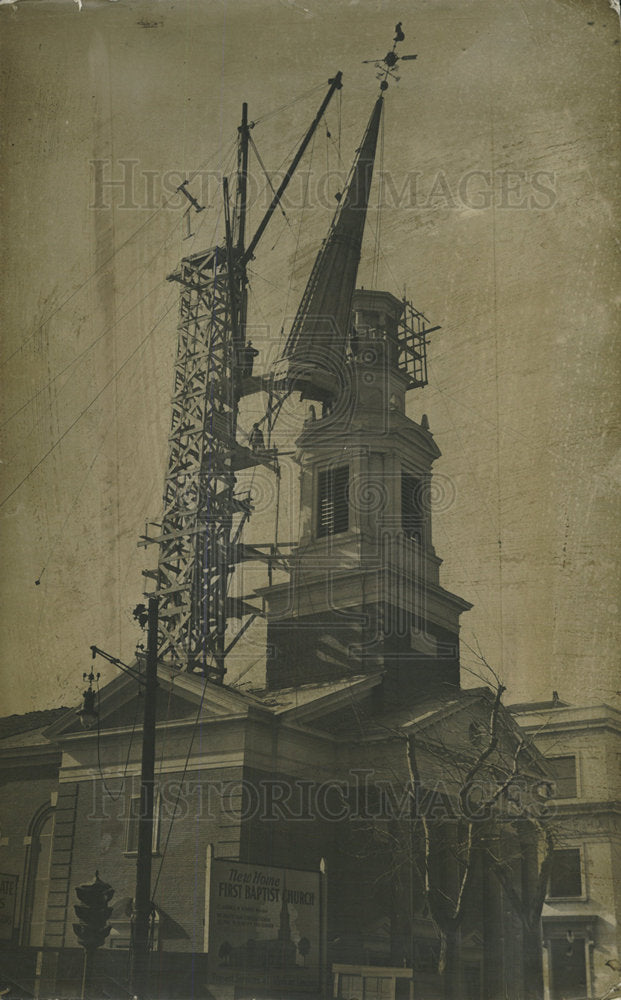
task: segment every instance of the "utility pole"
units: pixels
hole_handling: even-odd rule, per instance
[[[151,916],[151,879],[154,814],[155,724],[156,719],[158,620],[158,597],[150,597],[148,605],[148,629],[144,693],[144,718],[142,750],[140,804],[138,835],[134,922],[130,981],[132,993],[141,1000],[146,997],[148,988],[149,932]]]

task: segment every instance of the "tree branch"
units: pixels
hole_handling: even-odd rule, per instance
[[[408,734],[406,738],[406,754],[412,801],[416,816],[417,804],[419,800],[419,792],[421,788],[421,784],[414,739],[414,735]],[[423,814],[420,818],[423,832],[424,852],[423,875],[424,890],[426,898],[430,902],[431,883],[430,872],[430,863],[431,843],[429,825],[423,810]]]
[[[481,767],[494,751],[498,744],[498,720],[502,696],[506,688],[499,682],[490,715],[488,743],[478,756],[468,771],[463,785],[460,791],[460,804],[464,810],[466,803],[466,799],[469,789],[468,787]]]

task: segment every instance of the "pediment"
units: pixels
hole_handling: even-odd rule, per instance
[[[449,696],[432,699],[411,711],[409,721],[404,716],[401,725],[405,732],[410,732],[424,739],[452,745],[467,747],[475,755],[487,742],[495,704],[495,693],[489,688],[457,690]],[[500,748],[511,750],[515,747],[518,730],[512,717],[502,703],[497,708],[496,730]]]
[[[160,687],[157,697],[156,716],[156,724],[196,718],[197,707],[194,703]],[[108,713],[104,717],[100,717],[100,730],[141,726],[144,712],[144,697],[136,695]]]
[[[431,758],[437,758],[434,748],[442,747],[464,762],[476,760],[488,746],[490,726],[496,695],[490,688],[451,691],[437,696],[398,705],[382,710],[379,701],[374,693],[381,681],[381,673],[322,685],[309,685],[305,688],[273,693],[274,710],[286,720],[331,733],[341,741],[385,739],[387,734],[413,735],[423,753],[425,747],[432,748]],[[524,743],[524,735],[509,712],[501,703],[498,707],[498,718],[496,726],[497,747],[490,761],[513,760],[517,747]],[[522,765],[533,773],[546,773],[542,758],[536,748],[529,743],[523,752]]]
[[[412,714],[410,721],[400,722],[403,732],[414,736],[422,758],[426,758],[429,774],[436,770],[438,778],[447,777],[446,760],[455,763],[454,771],[467,773],[473,766],[479,777],[489,770],[490,774],[508,774],[520,755],[519,774],[534,777],[545,774],[545,765],[541,753],[525,737],[516,722],[502,702],[496,707],[497,715],[494,725],[495,743],[491,743],[490,729],[495,711],[496,693],[487,687],[458,691],[443,703],[431,703],[426,711],[423,705],[419,711]]]
[[[160,665],[158,669],[158,683],[156,724],[170,724],[194,721],[199,713],[202,720],[244,717],[252,708],[261,709],[260,703],[247,694],[243,694],[223,685],[207,684],[202,676],[179,671]],[[141,729],[144,710],[144,697],[141,687],[133,677],[122,674],[101,688],[97,702],[99,721],[93,731],[106,732],[135,728]],[[77,704],[45,731],[45,736],[52,741],[59,741],[79,735],[84,736],[85,732],[77,715]]]

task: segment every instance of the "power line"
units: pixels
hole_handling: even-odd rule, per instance
[[[95,339],[61,369],[28,399],[12,413],[0,426],[5,427],[12,419],[18,415],[28,406],[32,403],[74,365],[86,355],[106,334],[110,332],[132,312],[142,304],[155,291],[162,286],[159,280],[157,285],[152,288],[139,300],[132,305],[125,313],[112,323],[107,325],[97,336]]]
[[[177,194],[176,190],[142,223],[127,238],[119,247],[115,248],[109,256],[105,259],[38,325],[29,337],[5,359],[0,362],[0,369],[11,361],[13,357],[22,351],[39,332],[106,266],[113,260],[115,256],[134,240],[136,236],[146,228],[169,204]],[[209,157],[191,173],[188,180],[193,180],[216,155],[218,151]],[[223,156],[228,156],[230,151],[230,145]],[[236,139],[232,142],[233,148],[236,143]]]
[[[154,902],[163,867],[166,857],[169,843],[177,813],[177,809],[183,788],[195,737],[202,711],[208,680],[205,676],[199,705],[197,711],[192,730],[181,778],[178,784],[178,790],[166,838],[158,871],[152,891],[151,895]]]
[[[115,256],[135,239],[170,203],[178,192],[174,192],[142,223],[128,236],[126,240],[107,257],[37,326],[25,341],[4,359],[0,361],[0,369],[7,364],[28,345],[37,334],[70,302],[82,291],[99,272],[113,260]],[[321,84],[308,90],[298,97],[255,120],[254,125],[262,122],[293,106],[297,103],[310,96],[325,85]],[[201,164],[189,175],[188,182],[193,180],[220,151],[216,151]],[[231,146],[235,147],[237,140],[236,137],[223,155],[223,159],[229,156]]]
[[[136,710],[135,714],[128,746],[127,754],[120,785],[118,792],[112,792],[108,786],[102,767],[100,752],[100,720],[99,711],[97,714],[97,756],[98,768],[104,789],[111,801],[118,801],[124,790],[134,736],[137,724],[140,705],[140,700],[138,696],[136,699]],[[100,692],[99,683],[97,683],[98,707],[100,703]]]
[[[17,354],[21,352],[36,335],[40,331],[93,279],[101,270],[145,228],[165,206],[165,204],[158,209],[143,223],[117,248],[97,266],[97,268],[82,281],[75,290],[71,293],[38,325],[30,336],[14,351],[5,360],[0,362],[0,367],[4,367]]]
[[[165,311],[151,328],[145,336],[117,370],[104,385],[90,402],[71,423],[49,449],[0,503],[0,508],[10,499],[44,462],[79,421],[102,395],[123,370],[130,361],[147,341],[151,335],[176,304],[176,299]]]
[[[27,406],[34,401],[50,386],[96,345],[106,333],[110,332],[136,308],[142,304],[154,290],[160,287],[161,283],[158,280],[158,284],[145,294],[142,299],[135,303],[121,317],[109,324],[98,334],[96,338],[35,393],[3,422],[0,427],[4,427]],[[121,302],[135,289],[144,273],[150,268],[164,248],[179,224],[178,219],[170,229],[154,254],[140,271],[140,275],[128,291],[121,297]]]
[[[74,510],[86,483],[99,456],[109,433],[113,425],[113,421],[111,420],[99,446],[96,451],[77,492],[68,508],[67,512],[59,532],[48,552],[48,554],[35,585],[40,585],[43,576],[59,542],[62,538],[70,518],[73,516]]]

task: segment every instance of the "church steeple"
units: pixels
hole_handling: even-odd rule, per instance
[[[386,291],[355,290],[385,92],[399,60],[395,46],[404,37],[399,23],[391,50],[377,65],[381,93],[375,103],[345,191],[329,231],[317,257],[282,356],[274,370],[274,385],[323,404],[319,420],[314,405],[296,444],[300,475],[299,539],[289,559],[290,581],[261,589],[268,623],[268,688],[287,687],[381,670],[385,676],[384,692],[423,696],[439,685],[459,686],[458,617],[471,605],[440,587],[439,560],[432,545],[430,508],[432,464],[441,455],[425,417],[419,424],[405,415],[406,390],[426,384],[426,347],[429,328],[424,316]]]
[[[268,687],[279,688],[380,670],[386,673],[385,691],[423,697],[438,687],[459,685],[459,615],[471,605],[445,590],[439,580],[440,563],[432,543],[432,464],[441,455],[424,416],[416,423],[405,414],[405,391],[417,384],[402,356],[406,339],[402,320],[405,304],[388,292],[359,290],[354,293],[349,348],[342,365],[340,393],[319,419],[313,406],[296,444],[300,473],[299,541],[291,560],[291,582],[264,589],[268,621]]]
[[[302,393],[304,398],[324,401],[335,396],[342,385],[342,375],[350,324],[352,300],[357,278],[383,104],[381,94],[375,104],[353,166],[348,185],[340,201],[327,237],[318,254],[276,372],[277,380]]]

